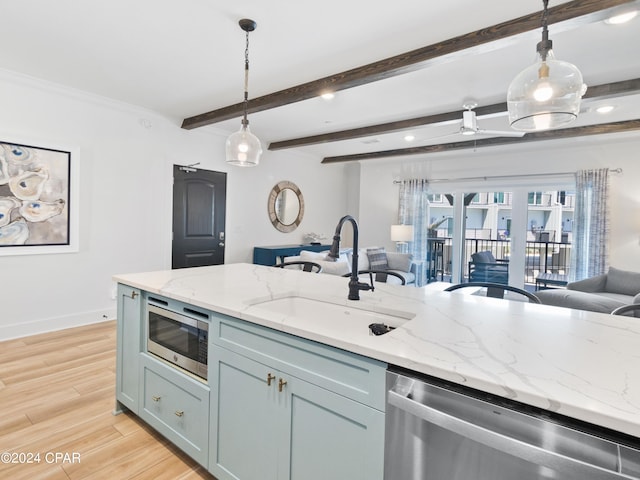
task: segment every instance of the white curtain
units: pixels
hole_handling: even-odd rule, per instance
[[[609,223],[609,169],[599,169],[597,170],[584,170],[576,172],[576,202],[574,214],[574,222],[572,246],[570,282],[606,273],[608,266]]]
[[[414,241],[409,243],[408,248],[413,257],[415,262],[423,262],[427,259],[428,214],[429,204],[427,195],[428,181],[423,179],[404,180],[400,184],[399,198],[398,221],[401,224],[414,225]],[[417,268],[416,286],[422,286],[427,282],[425,268]]]

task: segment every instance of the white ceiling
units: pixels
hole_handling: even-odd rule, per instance
[[[368,0],[327,0],[313,3],[296,0],[19,0],[0,0],[2,15],[0,31],[0,68],[151,109],[179,123],[185,118],[242,101],[245,36],[236,22],[246,16],[259,24],[250,37],[250,98],[261,96],[542,10],[541,0],[449,0],[445,1],[405,0],[372,3]],[[250,115],[251,129],[267,146],[270,142],[414,117],[457,110],[470,98],[482,105],[504,102],[510,80],[535,59],[535,48],[540,31],[516,37],[508,47],[483,54],[470,54],[462,59],[341,92],[330,102],[317,98]],[[566,32],[549,27],[556,57],[578,65],[588,86],[640,77],[640,16],[620,27],[599,22]],[[299,148],[317,158],[435,143],[430,138],[457,131],[459,125],[454,124],[414,129],[416,140],[409,146],[402,138],[405,132]],[[636,95],[613,101],[618,108],[603,119],[590,110],[599,102],[584,102],[584,112],[575,125],[640,118],[640,97]],[[478,119],[482,129],[508,129],[505,116]],[[204,128],[227,132],[239,129],[239,118]],[[550,7],[567,2],[550,1]],[[459,141],[458,137],[448,137],[445,141]]]

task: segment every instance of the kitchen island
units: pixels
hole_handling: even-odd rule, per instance
[[[347,301],[347,279],[247,264],[230,265],[119,275],[113,277],[119,284],[243,321],[386,364],[395,365],[640,438],[640,323],[629,317],[615,317],[597,313],[416,288],[398,287],[377,284],[375,292],[362,292],[360,301]],[[369,335],[368,323],[379,321],[398,327],[382,336]]]

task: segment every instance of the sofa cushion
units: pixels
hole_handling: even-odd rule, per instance
[[[366,251],[369,263],[369,268],[373,270],[387,270],[389,267],[386,251],[383,247],[378,247],[374,248],[368,248]]]
[[[603,274],[569,283],[568,282],[567,289],[571,290],[575,290],[585,292],[604,292],[607,279],[606,274]]]
[[[554,289],[536,291],[535,294],[540,300],[542,304],[605,313],[610,313],[616,308],[630,302],[628,301],[623,301],[598,294],[584,292],[575,290]]]
[[[633,299],[633,297],[631,296],[618,293],[604,292],[598,292],[593,295],[597,295],[600,296],[628,304],[632,303]]]
[[[604,291],[607,292],[634,296],[640,292],[640,273],[621,270],[613,267],[610,267],[608,271]]]
[[[415,279],[415,273],[406,271],[394,269],[389,269],[388,271],[397,273],[401,275],[405,280],[406,285],[414,283]],[[402,284],[399,278],[389,275],[386,283],[393,284]]]
[[[408,253],[387,252],[388,269],[393,270],[397,270],[403,272],[410,272],[412,263],[413,255]]]
[[[327,252],[313,252],[302,250],[299,256],[301,261],[309,261],[317,263],[322,266],[322,273],[330,274],[339,276],[350,273],[350,264],[345,254],[341,254],[337,261],[327,260]]]
[[[344,261],[329,261],[328,260],[315,262],[321,265],[322,269],[322,273],[336,275],[340,276],[345,275],[350,273],[349,263]]]

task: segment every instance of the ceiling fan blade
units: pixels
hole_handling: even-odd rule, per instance
[[[449,133],[435,136],[427,138],[426,140],[430,141],[433,140],[460,135],[460,131],[457,131]]]
[[[478,129],[477,132],[478,134],[482,134],[498,136],[503,137],[523,137],[527,132],[514,131],[516,130],[510,131],[502,131],[492,130]]]

